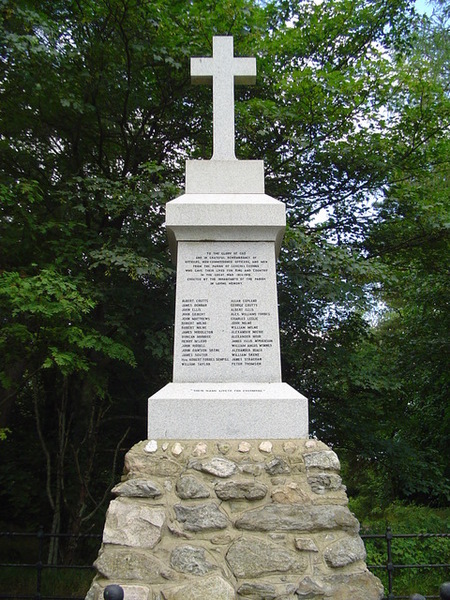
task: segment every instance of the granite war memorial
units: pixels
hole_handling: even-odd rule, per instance
[[[281,380],[275,264],[285,225],[285,205],[264,194],[263,161],[236,161],[234,145],[234,82],[251,83],[256,75],[256,59],[233,57],[233,37],[215,37],[212,58],[194,58],[190,64],[194,82],[213,81],[213,155],[211,160],[186,161],[186,194],[167,204],[166,223],[172,255],[177,263],[174,364],[173,382],[149,399],[148,438],[271,438],[308,437],[307,400]]]
[[[234,57],[233,37],[214,37],[212,57],[191,58],[192,83],[213,85],[213,158],[186,162],[185,194],[166,205],[166,226],[171,254],[177,269],[173,381],[151,397],[148,404],[148,439],[136,444],[126,455],[123,479],[113,490],[114,496],[107,513],[102,546],[96,564],[97,574],[86,599],[99,600],[108,584],[121,584],[127,600],[229,600],[237,598],[296,600],[300,598],[346,600],[380,600],[383,596],[382,584],[366,569],[364,544],[358,534],[359,524],[348,508],[337,455],[319,440],[309,439],[307,399],[281,380],[281,371],[275,266],[285,227],[285,205],[264,193],[264,168],[262,160],[237,160],[235,156],[234,107],[234,85],[254,83],[256,75],[256,59]]]

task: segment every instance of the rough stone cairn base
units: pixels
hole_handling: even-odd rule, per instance
[[[95,564],[97,574],[86,598],[90,600],[102,600],[104,586],[114,583],[123,586],[126,600],[232,600],[236,599],[271,600],[327,599],[340,600],[380,600],[383,596],[382,584],[366,569],[364,545],[358,533],[360,524],[347,508],[347,496],[339,475],[340,465],[337,455],[319,440],[168,440],[139,442],[125,457],[125,476],[113,491],[116,496],[108,508],[101,549]]]

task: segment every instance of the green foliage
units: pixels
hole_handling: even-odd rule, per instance
[[[80,313],[85,314],[94,307],[94,303],[89,299],[84,298],[78,293],[76,285],[68,277],[64,278],[52,270],[44,269],[37,276],[23,277],[17,272],[9,272],[2,275],[0,282],[0,294],[8,302],[13,318],[23,314],[30,314],[41,320],[63,318],[68,320],[77,319]]]
[[[8,434],[12,433],[10,432],[12,431],[8,428],[4,428],[0,429],[0,441],[5,441],[7,438]]]
[[[386,527],[390,527],[393,535],[435,533],[450,534],[450,509],[434,509],[411,505],[406,506],[399,503],[395,503],[387,507],[383,513],[375,516],[367,517],[365,512],[359,513],[361,519],[362,533],[369,533],[386,534]],[[394,537],[391,542],[392,559],[393,565],[433,565],[446,564],[450,555],[450,537],[424,536],[422,537]],[[437,594],[441,583],[449,579],[450,569],[444,567],[432,569],[425,567],[415,569],[394,569],[393,582],[393,588],[396,595],[410,594],[419,592],[425,596]],[[384,566],[387,562],[387,540],[383,539],[365,539],[367,554],[367,564],[372,565]],[[378,569],[372,571],[382,579],[387,590],[387,575]],[[359,504],[351,501],[350,506],[353,511],[361,508]]]
[[[5,515],[20,521],[27,510],[30,521],[51,523],[54,533],[62,527],[78,532],[99,521],[125,448],[146,435],[146,398],[171,379],[174,279],[163,224],[165,203],[180,193],[186,158],[208,158],[211,151],[211,91],[205,86],[190,86],[189,56],[210,54],[212,34],[234,35],[236,55],[257,55],[258,85],[236,89],[237,156],[265,159],[267,193],[287,203],[288,227],[279,263],[280,321],[284,379],[310,398],[312,433],[336,447],[346,466],[346,482],[367,512],[386,507],[397,498],[438,505],[448,503],[448,378],[446,364],[448,317],[448,96],[448,24],[444,5],[431,19],[417,17],[409,0],[335,0],[319,4],[311,0],[154,2],[81,0],[75,3],[6,0],[1,4],[0,173],[0,431],[12,430],[2,444],[1,491]]]
[[[84,297],[78,290],[74,278],[63,276],[51,268],[41,270],[39,274],[28,277],[13,271],[4,273],[0,277],[0,301],[6,314],[11,314],[11,319],[4,326],[0,334],[0,348],[7,360],[5,362],[7,368],[11,348],[21,348],[22,356],[28,355],[30,360],[40,368],[48,369],[55,366],[66,376],[75,372],[89,370],[89,362],[85,350],[94,350],[107,356],[112,359],[124,360],[130,364],[135,364],[133,355],[129,349],[92,329],[88,329],[77,326],[96,304],[89,298]],[[1,371],[1,378],[8,388],[7,369]]]

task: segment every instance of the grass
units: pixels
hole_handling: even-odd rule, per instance
[[[450,570],[447,568],[394,568],[392,580],[392,590],[395,596],[409,596],[415,593],[419,593],[423,595],[427,598],[431,596],[439,597],[439,587],[445,581],[449,581],[450,577]],[[384,587],[386,597],[388,594],[388,580],[387,571],[383,569],[372,569],[373,574],[380,579]],[[366,540],[366,546],[368,553],[367,563],[372,565],[376,563],[371,556],[371,541]],[[402,564],[394,558],[394,565]],[[386,565],[386,558],[382,562],[377,564],[382,564]]]
[[[93,569],[86,569],[60,568],[56,569],[48,568],[44,568],[42,572],[40,592],[42,596],[58,598],[62,596],[67,598],[76,597],[84,597],[90,587],[94,574]],[[28,595],[34,598],[37,591],[37,571],[35,567],[0,567],[0,596],[5,597],[6,594],[17,595]]]

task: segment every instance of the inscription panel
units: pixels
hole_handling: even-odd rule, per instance
[[[178,249],[174,366],[174,382],[228,382],[232,381],[275,382],[281,381],[274,247],[272,242],[180,242]]]

